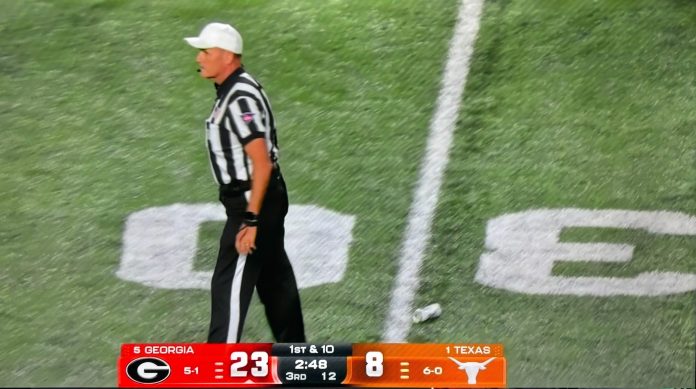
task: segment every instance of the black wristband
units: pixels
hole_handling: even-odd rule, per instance
[[[255,227],[259,225],[258,215],[248,211],[244,213],[243,220],[243,225],[250,227]]]

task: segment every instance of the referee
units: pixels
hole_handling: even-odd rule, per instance
[[[278,166],[278,149],[275,124],[269,101],[261,85],[243,69],[241,62],[243,44],[241,35],[230,24],[210,23],[204,27],[198,37],[184,38],[190,45],[200,50],[196,58],[201,76],[215,82],[217,97],[211,113],[206,122],[206,135],[209,157],[214,177],[219,187],[219,198],[226,210],[227,219],[220,241],[220,248],[211,284],[212,307],[208,343],[238,343],[241,339],[244,322],[255,286],[264,306],[268,321],[277,342],[306,342],[299,295],[292,268],[284,248],[284,219],[289,208],[286,187]]]

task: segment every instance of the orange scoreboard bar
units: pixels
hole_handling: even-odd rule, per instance
[[[434,388],[506,388],[506,362],[501,344],[481,344],[463,343],[459,344],[357,343],[316,344],[312,343],[274,343],[210,344],[191,343],[187,344],[123,344],[118,362],[118,387],[229,387],[324,386]]]

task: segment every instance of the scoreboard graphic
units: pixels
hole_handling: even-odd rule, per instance
[[[442,388],[502,388],[506,386],[506,362],[501,344],[415,344],[363,343],[349,344],[276,343],[208,344],[193,343],[189,344],[123,344],[118,362],[118,387],[233,387],[322,386]]]

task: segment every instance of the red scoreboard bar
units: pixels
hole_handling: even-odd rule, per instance
[[[406,344],[363,343],[355,344],[271,343],[210,344],[191,343],[187,344],[123,344],[118,362],[118,387],[253,387],[318,385],[325,386],[381,387],[506,388],[506,365],[502,344]]]

